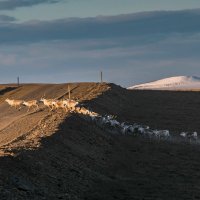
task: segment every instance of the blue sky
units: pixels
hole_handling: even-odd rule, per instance
[[[17,76],[20,76],[23,82],[42,82],[99,81],[99,71],[103,71],[105,80],[119,84],[125,87],[127,86],[170,76],[183,75],[195,75],[200,76],[200,0],[136,0],[22,0],[0,0],[0,83],[15,82]]]

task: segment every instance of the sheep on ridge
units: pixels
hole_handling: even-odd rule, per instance
[[[28,112],[29,112],[30,109],[35,107],[35,111],[37,111],[39,109],[38,102],[37,100],[32,100],[28,101],[23,101],[23,106],[24,104],[27,108],[28,107],[27,113]]]
[[[40,101],[43,102],[44,105],[50,109],[51,112],[54,108],[54,101],[56,100],[52,99],[47,99],[41,98]]]
[[[19,108],[17,109],[20,110],[23,102],[22,100],[12,100],[7,98],[5,101],[12,107],[15,107],[15,109]]]

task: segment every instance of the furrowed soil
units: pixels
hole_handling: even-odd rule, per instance
[[[27,100],[38,99],[42,97],[59,99],[68,98],[68,84],[25,84],[18,87],[11,85],[0,85],[0,199],[48,199],[99,200],[103,199],[112,200],[116,199],[120,200],[133,199],[141,200],[170,199],[200,199],[200,146],[184,143],[150,140],[138,137],[118,134],[112,134],[97,126],[80,115],[72,113],[67,113],[62,110],[50,111],[40,103],[40,110],[27,112],[27,108],[23,107],[19,110],[9,107],[5,100],[6,98]],[[168,91],[130,91],[113,84],[100,83],[70,83],[71,97],[77,100],[90,109],[102,115],[107,114],[116,115],[120,122],[138,123],[148,125],[154,129],[168,129],[173,134],[177,134],[183,131],[196,131],[200,133],[200,92]]]

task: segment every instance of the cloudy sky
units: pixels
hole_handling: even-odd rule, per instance
[[[193,75],[200,76],[200,0],[148,0],[0,0],[0,83],[15,82],[18,75],[23,82],[56,82],[99,81],[99,72],[103,71],[105,81],[112,82],[119,84],[125,87],[166,77],[180,75]]]

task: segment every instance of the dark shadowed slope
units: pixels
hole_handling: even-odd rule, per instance
[[[91,105],[92,109],[99,113],[104,114],[111,113],[109,114],[117,115],[119,121],[123,121],[134,122],[144,124],[149,126],[155,129],[168,129],[174,132],[187,131],[196,131],[200,132],[200,124],[198,120],[200,117],[200,92],[166,91],[151,91],[127,90],[115,85],[111,85],[112,89],[107,91],[97,98],[93,100],[88,102]]]
[[[6,97],[27,98],[38,98],[46,92],[47,97],[67,96],[66,85],[25,85],[0,97],[0,102],[1,118],[7,115],[9,120],[14,116],[20,121],[14,125],[20,131],[19,135],[12,126],[13,122],[4,128],[10,137],[14,134],[19,137],[1,146],[2,153],[0,171],[1,175],[0,182],[0,191],[2,199],[94,199],[153,199],[200,199],[199,185],[200,169],[199,147],[186,144],[174,144],[147,140],[131,136],[112,135],[90,122],[84,120],[82,116],[74,114],[67,114],[61,111],[52,113],[42,107],[39,112],[27,115],[25,107],[20,111],[11,110],[7,113],[7,106],[3,101]],[[168,128],[177,131],[187,128],[200,130],[197,119],[199,114],[199,93],[136,91],[128,91],[118,86],[110,84],[77,84],[70,85],[75,87],[72,93],[73,98],[77,97],[93,110],[102,114],[108,113],[117,115],[120,121],[140,122],[159,128]],[[30,125],[30,130],[25,130],[20,132],[21,128]],[[186,120],[191,123],[187,126]],[[26,119],[26,124],[22,121]],[[4,156],[8,154],[14,156]]]

